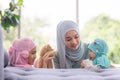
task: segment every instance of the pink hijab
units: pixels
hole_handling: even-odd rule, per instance
[[[9,50],[10,59],[10,63],[12,66],[21,67],[32,67],[32,65],[28,64],[28,59],[29,53],[36,45],[35,44],[31,39],[27,38],[22,38],[24,39],[19,39],[15,40]]]

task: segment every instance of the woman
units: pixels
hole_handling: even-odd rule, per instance
[[[24,39],[19,39],[15,40],[9,50],[10,61],[10,65],[12,66],[19,67],[28,67],[26,68],[31,67],[32,67],[33,64],[36,57],[36,45],[35,44],[31,39],[27,38],[22,38]]]
[[[87,44],[83,43],[80,39],[80,33],[78,25],[72,21],[66,20],[67,21],[62,21],[58,24],[57,29],[57,54],[54,59],[54,62],[55,68],[80,68],[80,64],[83,59],[85,59],[89,58],[88,47],[87,49]]]

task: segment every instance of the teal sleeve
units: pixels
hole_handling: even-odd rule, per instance
[[[93,64],[101,67],[102,68],[109,68],[110,64],[111,64],[109,59],[108,59],[106,55],[102,55],[101,57],[97,57],[93,62]]]

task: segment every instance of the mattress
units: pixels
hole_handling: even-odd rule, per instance
[[[120,80],[120,68],[110,69],[92,70],[82,69],[52,69],[36,68],[27,68],[11,67],[6,67],[4,70],[4,80]]]

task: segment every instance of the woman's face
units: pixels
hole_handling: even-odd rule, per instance
[[[80,42],[80,37],[78,33],[74,30],[71,30],[67,32],[65,38],[65,45],[72,50],[74,50],[78,49]]]
[[[34,61],[36,57],[36,47],[32,49],[29,54],[28,60],[28,64],[33,65]]]
[[[90,59],[93,60],[96,58],[96,54],[92,51],[89,52],[90,56]]]

